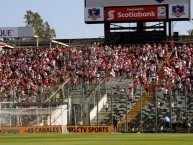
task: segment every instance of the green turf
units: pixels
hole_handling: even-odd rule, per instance
[[[68,134],[64,134],[62,135],[15,135],[5,136],[7,135],[0,136],[0,145],[193,145],[193,134],[109,134],[103,135],[105,134],[97,135],[99,134],[93,135]]]

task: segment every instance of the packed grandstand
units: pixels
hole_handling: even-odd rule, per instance
[[[127,132],[136,132],[141,131],[140,125],[142,124],[144,132],[190,132],[193,124],[193,102],[192,104],[193,68],[192,60],[193,54],[193,45],[188,43],[186,44],[176,44],[172,43],[153,43],[124,45],[108,45],[96,43],[89,46],[75,47],[66,48],[62,47],[46,48],[26,48],[16,47],[9,49],[1,49],[0,54],[0,84],[1,102],[15,102],[19,108],[32,108],[36,106],[38,102],[42,102],[46,101],[59,85],[63,84],[68,79],[73,92],[74,89],[82,84],[92,85],[93,84],[99,84],[100,80],[104,79],[107,86],[107,101],[110,106],[108,110],[104,111],[105,107],[99,110],[100,118],[99,124],[104,125],[111,125],[112,113],[118,120],[118,132],[126,132],[126,125],[128,128]],[[63,101],[61,97],[54,95],[58,102]],[[141,121],[140,110],[140,106],[142,106],[143,119]],[[113,101],[110,100],[111,95],[113,95]],[[126,93],[129,98],[124,98]],[[110,93],[113,88],[114,94]],[[140,95],[142,100],[140,105]],[[155,115],[157,112],[157,118]]]

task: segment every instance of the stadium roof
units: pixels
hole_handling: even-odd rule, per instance
[[[69,47],[69,45],[65,43],[59,41],[53,40],[44,40],[36,38],[32,39],[7,39],[3,41],[2,42],[2,43],[6,43],[14,47],[19,47],[26,48],[30,47],[34,48],[38,47],[42,48],[57,47]]]

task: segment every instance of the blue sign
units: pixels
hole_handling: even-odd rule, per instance
[[[177,6],[172,6],[172,15],[176,16],[177,17],[181,17],[179,16],[185,15],[185,9],[184,5],[175,5]]]
[[[94,8],[92,9],[88,9],[88,17],[92,19],[93,20],[98,20],[96,19],[101,18],[100,9]]]

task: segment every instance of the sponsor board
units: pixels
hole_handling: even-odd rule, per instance
[[[103,8],[99,7],[94,7],[90,8],[85,8],[85,22],[89,22],[90,21],[91,22],[104,21],[104,13]]]
[[[169,5],[169,16],[168,17],[172,19],[176,19],[187,18],[191,17],[189,15],[189,6],[186,4],[176,4],[174,5]]]
[[[62,126],[31,126],[29,127],[0,127],[0,135],[13,134],[61,134],[62,132]],[[72,133],[89,134],[96,134],[107,133],[111,133],[112,131],[112,127],[110,126],[64,126],[65,133]]]
[[[61,126],[31,126],[29,127],[1,127],[0,130],[0,135],[3,134],[48,134],[46,133],[51,134],[60,134],[62,131]]]
[[[112,126],[68,126],[67,129],[68,133],[82,133],[89,134],[93,134],[100,133],[98,134],[103,133],[112,133]]]
[[[31,27],[0,27],[0,38],[13,38],[24,37],[22,38],[29,37],[34,37],[34,29]]]
[[[14,37],[18,37],[18,28],[16,27],[0,27],[0,38],[7,38]]]
[[[128,21],[145,20],[162,20],[166,19],[167,10],[166,6],[162,6],[158,5],[160,6],[148,6],[130,7],[118,7],[106,8],[106,15],[105,20],[108,21]]]
[[[187,20],[191,20],[191,0],[118,0],[120,1],[114,0],[85,0],[85,22],[88,23],[98,23],[111,22],[138,21],[146,21],[169,20],[182,21]],[[144,11],[134,12],[129,12],[131,13],[124,11],[125,7],[141,7],[148,8],[146,7],[153,8],[153,10],[152,11],[142,12]],[[101,17],[97,16],[93,16],[89,13],[88,9],[92,9],[95,8],[100,8],[101,13]],[[155,8],[158,6],[164,6],[160,8],[159,8],[156,13]],[[166,12],[164,13],[161,12]]]

